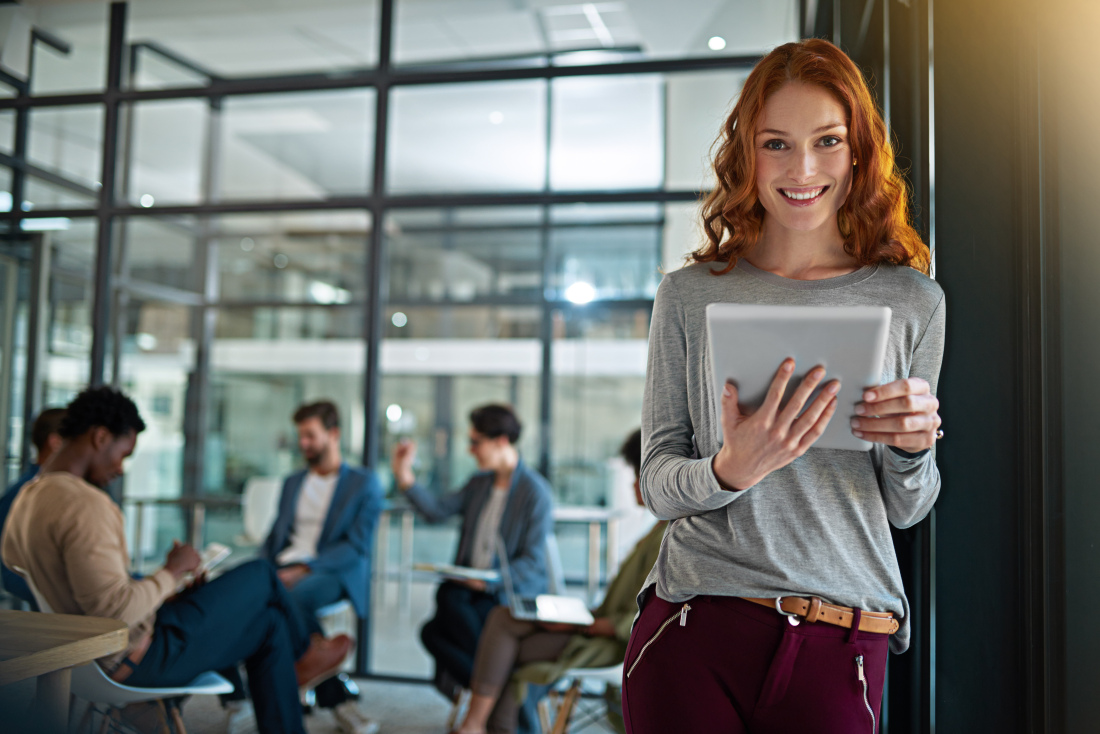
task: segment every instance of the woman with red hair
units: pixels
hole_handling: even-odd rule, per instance
[[[886,128],[858,67],[827,41],[813,39],[779,46],[755,67],[723,128],[715,154],[716,187],[703,204],[704,244],[691,255],[692,264],[664,277],[654,304],[643,416],[642,493],[651,512],[669,522],[658,559],[639,594],[640,610],[624,661],[624,717],[631,734],[683,731],[844,733],[876,732],[888,650],[902,652],[909,644],[909,611],[888,525],[905,528],[924,518],[937,498],[941,481],[931,448],[942,434],[935,391],[942,355],[945,312],[943,292],[929,276],[930,254],[908,221],[906,187],[896,165]],[[889,306],[893,312],[881,385],[865,391],[853,415],[837,415],[836,382],[826,382],[817,399],[808,399],[825,378],[823,368],[810,369],[785,405],[781,401],[796,366],[790,358],[779,365],[763,406],[743,413],[735,386],[728,383],[715,412],[708,366],[704,307],[715,302],[788,305]],[[813,448],[830,420],[849,420],[853,434],[875,444],[869,453]]]

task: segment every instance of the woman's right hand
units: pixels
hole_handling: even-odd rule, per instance
[[[781,407],[781,401],[796,364],[789,358],[779,366],[763,404],[752,414],[743,413],[738,403],[738,392],[735,385],[727,383],[721,400],[723,445],[712,461],[712,468],[720,484],[735,491],[749,489],[772,472],[789,464],[804,453],[822,434],[836,410],[839,381],[832,380],[802,414],[802,409],[810,395],[824,377],[825,371],[819,366],[810,371],[795,390],[787,404]]]
[[[405,491],[415,484],[415,476],[412,469],[416,456],[417,446],[416,442],[410,439],[401,439],[394,447],[391,458],[391,469],[399,490]]]

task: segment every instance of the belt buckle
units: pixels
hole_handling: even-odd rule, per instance
[[[789,613],[784,611],[781,607],[782,596],[775,599],[775,610],[781,615],[786,617],[788,622],[792,626],[798,626],[801,621],[796,613]]]

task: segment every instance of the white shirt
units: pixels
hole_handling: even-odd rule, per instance
[[[496,550],[496,539],[510,487],[494,487],[481,513],[476,530],[471,553],[471,567],[485,569],[491,568]]]
[[[299,495],[289,545],[277,555],[276,559],[279,565],[306,562],[317,556],[317,546],[328,512],[340,472],[334,472],[324,477],[310,470],[303,482]]]

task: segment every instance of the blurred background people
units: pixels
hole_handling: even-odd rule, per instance
[[[326,400],[301,405],[293,415],[300,451],[308,466],[288,476],[284,482],[276,518],[259,554],[276,565],[278,575],[313,633],[322,632],[316,617],[317,611],[342,599],[349,599],[359,617],[367,617],[371,554],[383,500],[383,489],[373,470],[351,466],[343,460],[340,447],[341,431],[339,413],[334,403]],[[351,734],[367,734],[378,727],[363,717],[356,705],[348,703],[350,694],[338,678],[331,678],[317,687],[317,703],[333,709],[340,726]]]
[[[438,498],[417,481],[413,469],[416,456],[416,442],[402,440],[392,451],[392,468],[396,484],[417,511],[430,522],[440,522],[456,514],[462,515],[462,529],[454,561],[455,565],[483,569],[497,568],[496,536],[502,536],[510,565],[515,594],[530,596],[548,591],[547,537],[553,530],[551,489],[545,478],[523,462],[516,447],[522,425],[510,405],[490,404],[475,408],[469,415],[469,450],[479,469],[461,489]],[[469,687],[478,640],[488,615],[501,600],[501,585],[480,580],[445,579],[437,590],[435,615],[421,629],[421,640],[435,661],[435,684],[446,696],[454,697],[456,686]]]
[[[0,499],[0,542],[2,542],[2,530],[13,503],[21,488],[38,474],[40,468],[60,446],[62,442],[58,429],[65,414],[64,408],[48,408],[39,413],[32,426],[31,439],[36,451],[35,462],[11,485]],[[37,610],[37,606],[32,594],[25,581],[5,565],[0,564],[0,579],[5,590],[29,604],[31,608]]]
[[[351,639],[344,635],[328,640],[310,631],[295,602],[289,596],[271,564],[262,560],[246,563],[208,583],[197,582],[179,594],[180,584],[200,567],[200,557],[193,547],[175,542],[162,568],[139,580],[131,576],[122,512],[103,489],[123,473],[123,461],[131,455],[145,424],[130,398],[108,386],[85,389],[70,403],[58,431],[65,441],[41,468],[40,475],[24,487],[13,504],[0,550],[5,564],[22,569],[54,612],[111,618],[125,622],[130,630],[128,649],[98,661],[114,681],[140,687],[184,686],[201,673],[245,662],[260,732],[305,732],[297,690],[334,674],[351,648]]]
[[[571,668],[613,666],[623,661],[637,609],[637,596],[659,553],[666,522],[660,521],[640,540],[609,585],[604,600],[593,612],[594,622],[586,627],[515,620],[508,606],[499,606],[491,612],[479,643],[471,684],[472,695],[466,715],[456,734],[510,733],[516,731],[520,699],[505,688],[509,680],[540,685],[551,684]],[[639,486],[641,454],[641,431],[636,429],[626,440],[620,452],[634,471],[634,490],[637,504],[644,507]]]

